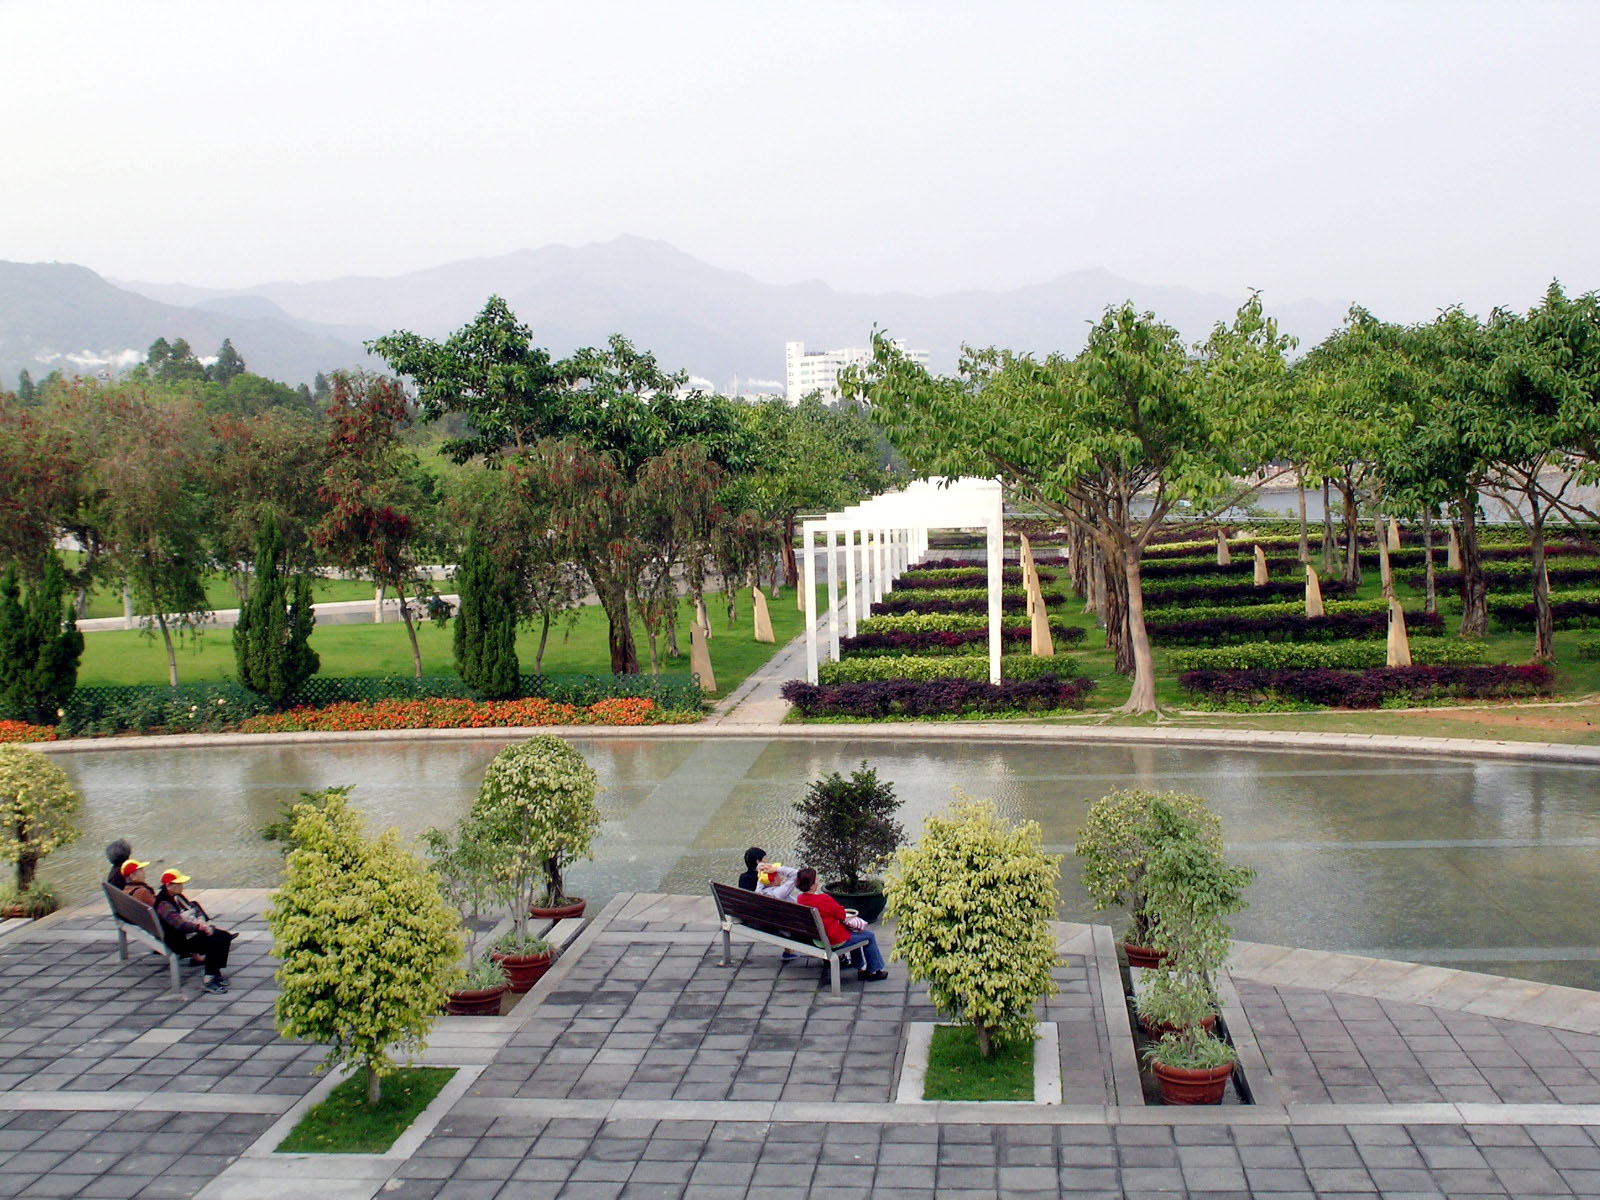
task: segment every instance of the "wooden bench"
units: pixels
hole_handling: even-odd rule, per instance
[[[113,917],[118,939],[120,962],[128,962],[128,938],[130,934],[167,958],[173,992],[181,994],[181,955],[169,947],[165,941],[163,925],[152,907],[143,903],[102,881],[101,885]]]
[[[833,997],[840,996],[840,962],[856,950],[830,947],[820,911],[808,906],[760,895],[733,886],[712,882],[711,888],[720,921],[723,946],[723,967],[731,964],[731,935],[737,933],[743,937],[777,946],[801,955],[829,961]]]

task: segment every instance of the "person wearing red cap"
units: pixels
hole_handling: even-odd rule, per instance
[[[221,995],[228,990],[223,970],[227,964],[231,941],[238,935],[215,927],[204,907],[184,895],[184,886],[190,878],[176,868],[169,868],[161,875],[161,888],[156,897],[155,910],[165,928],[168,945],[181,953],[204,953],[204,991]]]
[[[145,879],[144,869],[148,864],[128,857],[121,865],[122,889],[128,896],[145,904],[153,906],[157,895]]]

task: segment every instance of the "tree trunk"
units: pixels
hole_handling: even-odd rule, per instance
[[[1476,496],[1470,491],[1460,501],[1461,527],[1458,539],[1461,555],[1461,596],[1463,607],[1460,636],[1486,636],[1488,631],[1488,608],[1487,587],[1482,568],[1475,511]]]
[[[674,594],[670,599],[667,609],[666,625],[667,639],[667,655],[672,658],[678,658],[682,656],[677,637],[678,621],[678,608],[677,597],[674,590]]]
[[[1299,559],[1302,564],[1310,562],[1307,511],[1304,481],[1302,473],[1297,468],[1296,473],[1299,524],[1298,533],[1298,549]]]
[[[366,1103],[369,1108],[376,1108],[381,1099],[381,1077],[370,1062],[366,1068],[367,1075],[366,1082]]]
[[[1122,560],[1126,590],[1126,621],[1134,670],[1133,686],[1129,699],[1120,711],[1138,713],[1157,711],[1153,656],[1144,618],[1140,561],[1141,549],[1135,545],[1123,549]]]
[[[1322,574],[1327,577],[1334,576],[1336,542],[1331,502],[1331,487],[1328,479],[1324,478],[1322,483],[1323,521],[1322,555],[1323,561]]]
[[[156,604],[156,618],[165,646],[169,668],[169,685],[174,688],[179,687],[179,677],[174,644],[165,616],[160,610],[161,606]]]
[[[544,868],[546,877],[547,891],[546,902],[549,907],[557,907],[565,902],[564,882],[559,858],[553,856],[545,859]]]
[[[612,674],[617,675],[639,675],[639,663],[631,625],[626,594],[610,584],[605,590],[596,589],[609,622],[608,641]]]
[[[798,587],[799,571],[794,548],[795,515],[787,512],[784,517],[784,538],[782,550],[782,569],[784,582],[791,587]]]
[[[17,841],[24,847],[18,855],[16,862],[16,880],[18,896],[24,895],[31,887],[35,879],[39,858],[38,853],[27,846],[27,829],[19,822],[15,830]]]
[[[1344,507],[1344,521],[1346,540],[1346,556],[1342,577],[1358,587],[1362,579],[1359,559],[1359,519],[1358,504],[1354,483],[1347,477],[1339,485]]]
[[[1424,611],[1430,615],[1438,612],[1434,551],[1432,509],[1431,505],[1423,509],[1423,527],[1425,558],[1425,604]]]
[[[658,636],[655,630],[647,628],[647,635],[652,676],[660,676],[658,645]]]
[[[407,595],[403,585],[397,585],[396,592],[399,611],[406,628],[412,652],[415,678],[421,680],[423,673],[419,645]]]
[[[1126,577],[1121,564],[1106,556],[1102,556],[1102,612],[1106,633],[1106,644],[1114,653],[1116,672],[1123,674],[1133,674],[1135,670],[1135,659],[1129,635],[1127,605]]]
[[[535,675],[542,675],[542,661],[546,648],[551,622],[551,617],[547,608],[542,614],[542,622],[539,642],[536,654]]]
[[[1078,597],[1087,598],[1090,588],[1090,554],[1088,537],[1075,523],[1069,531],[1069,567],[1072,588]]]
[[[1555,659],[1553,644],[1553,617],[1550,600],[1544,530],[1546,512],[1540,508],[1537,494],[1534,488],[1536,478],[1526,492],[1530,507],[1531,517],[1529,525],[1536,635],[1535,640],[1534,657],[1537,662],[1551,662]]]
[[[973,1027],[975,1036],[981,1056],[986,1059],[991,1057],[993,1053],[992,1036],[988,1026],[980,1021],[973,1021]]]

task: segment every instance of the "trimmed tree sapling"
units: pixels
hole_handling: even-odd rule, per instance
[[[63,770],[41,754],[14,744],[0,745],[0,861],[16,863],[15,901],[26,906],[40,860],[56,849],[76,841],[81,831],[76,820],[82,806],[82,799]]]
[[[816,868],[829,887],[851,894],[880,890],[880,882],[867,877],[885,863],[905,841],[905,831],[894,816],[902,804],[890,782],[880,780],[875,771],[864,762],[848,779],[836,771],[812,783],[796,805],[798,836],[796,847],[801,860]]]

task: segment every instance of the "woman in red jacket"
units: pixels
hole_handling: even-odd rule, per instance
[[[833,949],[860,947],[865,959],[865,968],[857,971],[857,978],[862,981],[880,981],[889,978],[874,935],[860,918],[850,916],[837,900],[821,891],[815,868],[805,867],[798,872],[795,882],[801,892],[796,899],[800,904],[817,909],[822,915],[824,928]]]

